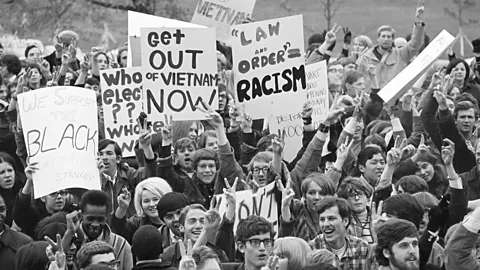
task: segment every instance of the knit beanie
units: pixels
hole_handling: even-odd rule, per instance
[[[415,198],[410,194],[404,193],[402,194],[394,195],[385,200],[383,206],[383,212],[399,219],[403,219],[412,222],[418,229],[423,218],[424,211]]]
[[[173,192],[169,192],[164,195],[160,200],[157,205],[157,209],[158,213],[160,219],[163,220],[165,215],[169,212],[172,212],[190,205],[190,201],[186,195],[182,193]]]
[[[159,230],[155,227],[151,225],[144,225],[139,228],[134,234],[132,240],[132,251],[135,255],[140,261],[147,260],[151,260],[158,259],[163,252],[163,241],[162,236]]]
[[[35,236],[36,240],[44,240],[44,237],[47,236],[51,239],[55,240],[57,234],[61,234],[62,238],[67,229],[66,212],[59,212],[44,218],[37,224],[35,231]]]

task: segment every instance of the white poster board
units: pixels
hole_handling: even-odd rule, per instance
[[[306,94],[306,99],[313,108],[312,121],[315,130],[319,128],[320,123],[325,119],[329,111],[328,82],[326,61],[322,61],[317,63],[311,64],[306,66],[307,89]],[[286,132],[284,155],[284,159],[291,162],[296,156],[302,146],[303,130],[303,126],[304,126],[301,114],[302,107],[305,101],[296,99],[291,101],[291,104],[297,108],[297,113],[283,114],[281,110],[277,110],[277,114],[271,116],[269,120],[270,129],[272,133],[276,133],[279,130],[285,130]]]
[[[306,84],[304,58],[303,17],[299,15],[290,17],[233,26],[231,32],[232,36],[230,41],[233,52],[233,67],[237,102],[244,104],[247,112],[255,119],[269,117],[273,111],[280,110],[289,113],[299,110],[291,106],[291,99],[298,99],[298,95],[305,94]]]
[[[227,43],[229,43],[230,35],[230,26],[235,25],[242,24],[247,18],[251,19],[256,0],[208,0],[210,1],[199,0],[193,16],[191,22],[195,24],[202,25],[211,28],[215,28],[217,40]]]
[[[456,39],[444,29],[422,52],[417,58],[395,77],[384,87],[379,91],[378,95],[387,103],[391,104],[401,97],[406,91],[410,89],[413,85],[423,74],[445,51]]]
[[[217,66],[216,51],[215,30],[208,28],[201,29],[185,28],[142,28],[141,39],[143,84],[144,94],[144,109],[150,120],[165,120],[165,115],[172,116],[174,120],[197,120],[206,119],[204,113],[195,107],[201,105],[201,99],[205,101],[213,108],[218,108],[217,77]]]
[[[206,28],[205,26],[199,25],[177,20],[165,18],[157,16],[136,12],[132,11],[128,11],[127,16],[128,20],[128,24],[127,29],[128,37],[140,37],[141,33],[141,28],[167,27],[197,28]],[[132,65],[132,48],[129,38],[128,51],[127,67],[138,66],[136,65]],[[136,56],[140,58],[140,55]]]
[[[103,113],[105,128],[105,137],[117,142],[122,150],[122,157],[135,157],[134,147],[140,130],[137,124],[136,119],[143,110],[142,105],[143,96],[142,85],[142,79],[141,68],[138,67],[134,68],[110,69],[101,71],[100,77]]]
[[[236,205],[235,222],[233,231],[235,235],[238,224],[241,219],[244,219],[250,215],[256,215],[264,218],[273,224],[276,232],[278,232],[278,210],[274,192],[275,182],[273,182],[260,189],[254,194],[251,190],[239,191],[236,192]],[[219,210],[220,217],[225,215],[227,208],[225,195],[214,195],[217,197],[217,201],[220,205]]]
[[[30,158],[30,162],[38,162],[38,170],[33,176],[35,199],[59,190],[70,188],[101,189],[99,174],[96,163],[98,144],[98,123],[96,93],[91,90],[67,86],[58,86],[39,89],[18,95],[18,109],[20,114],[27,152]]]

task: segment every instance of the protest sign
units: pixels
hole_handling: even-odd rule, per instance
[[[128,47],[129,45],[128,51],[129,57],[127,57],[127,67],[141,67],[141,42],[140,37],[132,36],[131,35],[128,39]]]
[[[35,199],[59,190],[70,188],[101,189],[100,180],[96,162],[98,143],[98,123],[96,93],[91,90],[74,87],[59,86],[39,89],[18,95],[18,109],[20,113],[26,148],[31,162],[38,162],[38,170],[33,176]]]
[[[445,51],[456,39],[444,29],[415,59],[414,61],[395,77],[384,87],[379,91],[378,95],[387,103],[391,104],[401,97],[406,91],[410,89],[413,85],[422,75]]]
[[[238,191],[236,193],[236,216],[233,230],[235,233],[240,220],[244,219],[250,215],[256,215],[264,218],[273,224],[276,232],[278,232],[278,210],[274,192],[275,182],[273,182],[261,188],[254,194],[252,190]],[[219,210],[219,214],[223,217],[227,209],[225,195],[221,194],[222,195],[216,195],[217,201],[220,205]]]
[[[230,42],[233,50],[233,66],[237,101],[244,104],[247,112],[255,119],[269,117],[272,112],[281,110],[285,113],[290,113],[299,109],[291,107],[291,101],[297,99],[298,93],[305,92],[306,84],[304,58],[303,17],[299,15],[271,20],[232,26]]]
[[[205,114],[196,108],[202,99],[214,108],[218,108],[217,77],[217,70],[215,30],[208,28],[203,29],[183,28],[142,28],[141,37],[142,65],[144,96],[144,109],[151,120],[163,120],[165,115],[170,115],[175,120],[196,120],[205,119]]]
[[[206,28],[205,26],[199,25],[194,24],[182,21],[170,19],[152,15],[132,11],[128,11],[127,16],[128,22],[127,31],[128,37],[135,37],[140,37],[141,32],[141,28],[156,27],[171,27],[194,28]],[[140,59],[140,51],[136,51],[137,47],[131,44],[132,40],[129,38],[128,41],[129,42],[128,46],[129,48],[127,62],[127,67],[133,67],[140,66],[140,64],[136,65],[132,59]],[[135,54],[138,52],[138,55]]]
[[[217,40],[227,43],[229,43],[230,33],[230,26],[235,25],[242,24],[247,18],[251,19],[256,0],[208,0],[210,1],[199,0],[193,16],[191,22],[197,24],[216,29],[216,34]]]
[[[120,146],[122,150],[123,157],[130,157],[135,156],[134,148],[140,129],[135,120],[143,110],[142,105],[143,96],[142,89],[142,79],[141,68],[137,67],[135,68],[109,69],[101,71],[100,76],[103,114],[105,127],[105,134],[106,138],[116,141]]]
[[[306,65],[306,76],[307,82],[306,99],[313,109],[312,117],[312,121],[314,129],[318,128],[320,124],[325,118],[329,111],[328,82],[326,61],[322,61],[314,64]],[[284,155],[285,160],[291,161],[296,157],[297,153],[302,147],[303,127],[304,126],[301,114],[303,104],[305,103],[305,99],[298,99],[290,101],[293,107],[293,105],[297,108],[297,113],[284,114],[281,110],[277,110],[275,114],[271,116],[269,120],[270,130],[275,133],[278,130],[285,130],[286,132]]]

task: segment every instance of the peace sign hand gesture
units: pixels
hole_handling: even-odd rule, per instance
[[[267,265],[261,268],[261,270],[276,270],[279,258],[277,255],[272,256],[272,255],[268,258]]]
[[[46,239],[49,244],[46,249],[47,256],[51,262],[50,267],[49,265],[49,270],[64,270],[66,265],[66,256],[63,249],[61,242],[62,240],[60,234],[57,234],[56,237],[57,243],[53,242],[50,238],[46,237]],[[57,251],[53,252],[52,244],[57,246],[58,247]]]
[[[286,134],[285,128],[283,131],[279,129],[278,132],[278,137],[273,138],[272,140],[272,144],[273,152],[278,155],[281,156],[282,156],[285,144],[285,140]]]
[[[353,136],[350,141],[348,137],[348,135],[344,143],[340,145],[340,146],[337,150],[337,160],[345,162],[345,161],[347,158],[350,150],[352,146],[354,141]]]
[[[195,261],[192,256],[192,251],[193,247],[192,242],[189,238],[187,241],[187,250],[185,250],[185,246],[183,240],[179,240],[178,243],[180,249],[181,259],[179,266],[179,270],[196,270],[196,265]]]
[[[214,127],[216,129],[224,128],[224,123],[222,117],[213,109],[209,106],[207,102],[205,102],[202,98],[201,102],[202,106],[196,106],[197,109],[204,113],[207,119],[208,123]]]
[[[453,159],[455,152],[455,145],[452,141],[448,139],[445,139],[443,140],[444,144],[441,149],[442,159],[446,165],[444,166],[451,166],[453,163]]]
[[[239,178],[237,176],[232,186],[230,186],[230,185],[227,178],[224,178],[225,186],[226,188],[223,189],[227,203],[228,206],[232,205],[236,205],[236,189],[238,182]]]
[[[279,178],[277,177],[275,181],[276,181],[277,187],[281,192],[282,194],[282,208],[286,207],[290,207],[290,205],[295,195],[295,194],[292,188],[291,187],[291,181],[289,180],[288,179],[285,187]]]

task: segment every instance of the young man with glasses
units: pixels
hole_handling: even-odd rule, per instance
[[[313,249],[326,249],[334,253],[340,261],[339,269],[357,269],[359,270],[371,268],[364,268],[366,263],[370,248],[367,242],[362,239],[347,234],[347,228],[350,222],[351,212],[350,206],[346,200],[342,198],[337,198],[332,196],[328,196],[319,203],[317,209],[319,216],[320,226],[322,233],[309,243]]]
[[[100,241],[94,241],[84,245],[77,253],[77,269],[82,270],[93,264],[104,265],[116,270],[119,269],[127,269],[125,268],[120,268],[121,262],[117,260],[115,256],[114,249],[108,244],[104,242]],[[132,268],[128,268],[129,270]]]
[[[133,259],[129,243],[122,237],[111,232],[109,227],[106,222],[109,211],[109,205],[108,196],[105,192],[97,190],[89,190],[83,194],[80,203],[80,208],[81,212],[77,212],[77,217],[68,217],[71,219],[70,226],[67,226],[67,230],[61,242],[70,243],[75,236],[76,233],[80,231],[84,236],[84,244],[90,242],[99,241],[104,242],[112,247],[113,247],[113,252],[104,252],[101,254],[108,254],[113,253],[113,256],[109,262],[109,266],[116,265],[118,266],[114,269],[125,270],[131,270],[133,266]],[[79,255],[77,253],[77,260],[80,260]],[[84,247],[82,247],[79,252],[81,251]]]
[[[371,210],[368,206],[369,200],[373,192],[373,188],[369,184],[364,181],[362,181],[358,178],[347,178],[338,186],[337,195],[341,198],[345,199],[349,203],[352,210],[352,219],[348,231],[349,234],[359,237],[373,245],[374,241],[372,234],[372,228],[373,230],[371,215]]]
[[[244,258],[244,262],[240,264],[236,263],[224,264],[223,267],[224,270],[258,270],[267,265],[268,258],[273,249],[275,232],[272,223],[271,223],[262,217],[251,215],[239,222],[236,232],[236,242],[238,251],[242,253]]]

